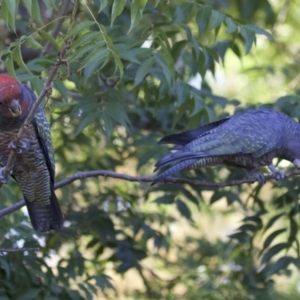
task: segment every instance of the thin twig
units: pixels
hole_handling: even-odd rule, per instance
[[[94,170],[88,171],[78,172],[67,178],[55,184],[54,188],[58,189],[71,183],[77,180],[100,176],[120,179],[133,182],[147,182],[151,183],[155,177],[151,176],[133,176],[125,174],[117,173],[112,171],[102,170]],[[239,180],[234,180],[222,183],[210,182],[192,179],[187,178],[173,177],[167,177],[162,183],[186,184],[211,188],[216,187],[220,188],[228,186],[236,186],[247,183],[250,184],[255,183],[257,180],[253,178],[247,178]],[[15,211],[19,209],[25,205],[25,201],[21,200],[13,205],[0,210],[0,218]],[[285,173],[286,178],[298,175],[300,175],[300,170],[293,170]],[[265,175],[265,181],[273,179],[271,175]]]
[[[53,29],[51,35],[55,39],[58,35],[61,28],[63,22],[65,18],[63,17],[67,15],[68,8],[71,1],[69,0],[65,0],[63,3],[62,8],[61,6],[60,16]],[[40,54],[40,56],[47,54],[51,46],[52,45],[50,41],[47,41],[44,46]]]
[[[63,64],[64,58],[66,52],[70,46],[71,42],[70,40],[65,40],[63,48],[59,53],[55,65],[51,69],[47,80],[40,94],[36,100],[22,126],[18,132],[16,139],[17,141],[21,138],[28,127],[32,121],[37,110],[41,102],[46,95],[50,96],[52,90],[51,85],[57,74],[61,65]],[[15,151],[11,150],[8,160],[5,167],[2,172],[3,176],[8,177],[13,169],[15,161],[17,154]],[[72,28],[74,22],[75,16],[78,6],[78,1],[79,0],[75,1],[71,17],[71,20],[69,24],[67,32]],[[0,183],[0,187],[3,185]]]
[[[17,249],[9,248],[0,248],[0,252],[5,252],[9,253],[18,252],[33,251],[39,251],[39,248],[15,248]]]

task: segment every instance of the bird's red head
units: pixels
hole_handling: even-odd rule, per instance
[[[28,104],[24,101],[22,93],[22,85],[12,77],[8,75],[4,74],[0,74],[0,116],[11,117],[17,117],[21,115],[26,109]]]

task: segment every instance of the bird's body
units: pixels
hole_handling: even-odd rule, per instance
[[[173,166],[164,172],[154,178],[153,183],[162,181],[167,177],[183,169],[191,169],[222,164],[231,167],[243,168],[250,172],[262,166],[268,166],[275,177],[279,178],[283,177],[282,171],[276,170],[271,161],[276,157],[288,160],[292,162],[298,167],[300,166],[300,124],[281,112],[265,109],[256,109],[236,114],[218,121],[207,124],[196,129],[177,134],[167,136],[160,141],[160,143],[170,143],[175,145],[172,149],[177,151],[164,157],[157,162],[156,169],[160,169],[173,163]],[[263,177],[258,173],[253,173],[259,181],[263,181]]]
[[[52,145],[50,128],[44,112],[40,106],[36,112],[33,120],[26,129],[20,141],[13,142],[18,132],[36,99],[32,91],[26,86],[21,84],[8,75],[0,74],[0,166],[5,166],[12,148],[17,151],[16,159],[13,168],[12,175],[21,188],[33,227],[38,232],[45,232],[54,229],[58,230],[62,228],[63,224],[63,217],[56,197],[54,191],[54,179],[55,173],[54,154]],[[12,101],[19,101],[11,111]]]

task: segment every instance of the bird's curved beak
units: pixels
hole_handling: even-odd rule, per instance
[[[17,117],[21,115],[22,114],[22,110],[18,100],[14,99],[13,99],[10,104],[9,107],[10,110],[13,116],[13,117]]]

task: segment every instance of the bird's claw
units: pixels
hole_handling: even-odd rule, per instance
[[[251,175],[253,178],[261,184],[265,184],[266,182],[265,176],[262,174],[258,172],[252,172]]]
[[[270,176],[271,176],[277,181],[281,180],[285,178],[285,173],[281,170],[275,170],[270,172]]]
[[[17,154],[21,154],[23,152],[28,150],[30,146],[30,142],[29,139],[23,138],[19,139],[17,139],[13,140],[9,143],[8,148],[14,151],[16,151]]]
[[[3,172],[5,168],[6,167],[1,167],[0,170],[0,181],[2,184],[6,184],[8,181],[8,176],[5,176],[3,173]],[[12,171],[10,171],[9,174],[10,176],[12,173]]]

